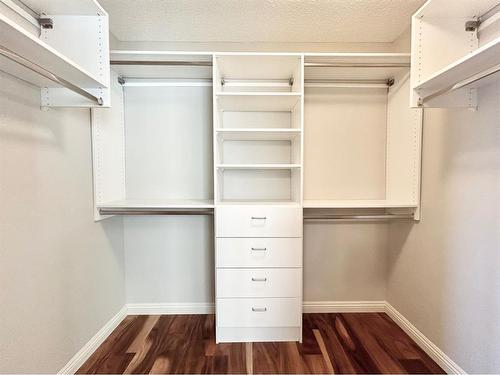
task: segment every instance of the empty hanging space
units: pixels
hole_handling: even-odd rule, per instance
[[[496,0],[455,1],[451,2],[444,0],[430,0],[413,16],[412,27],[412,89],[411,106],[444,107],[468,107],[473,108],[477,106],[477,94],[475,89],[498,79],[500,74],[500,2]]]
[[[301,120],[302,94],[301,56],[284,54],[255,55],[247,54],[222,54],[215,56],[215,65],[214,90],[215,104],[214,109],[216,178],[220,202],[290,202],[300,203],[300,188],[302,156],[301,152],[302,134]]]
[[[99,147],[103,155],[97,160],[102,166],[104,162],[115,163],[117,170],[123,169],[123,174],[112,179],[107,175],[99,175],[104,190],[109,189],[116,198],[112,200],[98,199],[100,214],[189,214],[210,213],[213,207],[212,106],[211,55],[156,54],[151,52],[119,51],[112,53],[111,64],[113,71],[114,110],[106,112],[96,110],[94,115]],[[121,152],[117,145],[122,147]]]
[[[421,114],[419,110],[407,109],[409,91],[409,54],[368,53],[364,54],[345,54],[307,54],[305,58],[304,169],[304,208],[325,209],[341,211],[347,209],[380,209],[384,215],[386,210],[413,214],[419,205],[419,189]]]

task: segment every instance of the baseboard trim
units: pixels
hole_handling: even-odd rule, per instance
[[[450,358],[389,303],[385,301],[305,301],[303,305],[303,313],[310,313],[377,312],[384,312],[402,329],[412,338],[419,347],[423,350],[440,366],[449,374],[465,374],[467,373]],[[121,322],[128,315],[156,315],[211,314],[215,312],[215,303],[141,303],[139,304],[129,304],[125,306],[90,339],[57,374],[74,374]]]
[[[190,314],[194,315],[203,314],[211,314],[215,313],[215,307],[214,303],[141,303],[137,304],[127,304],[127,310],[129,315],[181,315]]]
[[[466,374],[466,372],[459,366],[431,341],[398,311],[390,304],[386,302],[386,312],[392,320],[412,338],[419,347],[423,350],[445,371],[449,374]]]
[[[385,312],[385,301],[305,301],[303,304],[303,313],[337,313],[360,312]]]
[[[70,360],[57,374],[75,374],[76,372],[114,330],[123,320],[127,315],[127,307],[125,306],[114,316],[91,338]]]

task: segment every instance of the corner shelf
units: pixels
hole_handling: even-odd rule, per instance
[[[418,207],[417,203],[411,202],[402,202],[383,200],[304,200],[303,205],[304,208],[368,208],[405,208],[414,209]]]
[[[49,71],[54,74],[75,85],[86,88],[98,88],[107,87],[106,82],[99,80],[77,64],[40,39],[39,39],[0,13],[0,45],[12,51],[26,59],[35,62],[44,69]],[[21,76],[16,72],[15,76],[34,84],[40,88],[43,83],[43,87],[62,87],[47,79],[33,79],[34,73],[29,71]],[[15,63],[2,58],[0,65],[0,69],[4,70],[5,66],[11,66]]]
[[[302,93],[298,92],[218,92],[216,96],[218,104],[220,110],[225,111],[259,111],[282,112],[288,112],[293,111],[295,107],[300,101]]]
[[[295,139],[301,135],[301,129],[291,128],[220,128],[215,131],[221,140],[291,140]]]

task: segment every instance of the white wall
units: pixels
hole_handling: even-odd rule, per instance
[[[500,82],[486,88],[482,88],[479,93],[479,111],[474,112],[463,109],[429,109],[425,111],[424,124],[422,204],[422,221],[416,225],[392,224],[390,230],[390,248],[388,270],[388,301],[459,365],[467,372],[476,373],[500,372],[500,117]]]
[[[90,113],[88,109],[57,109],[44,112],[39,109],[40,90],[0,73],[0,323],[0,373],[53,373],[59,371],[80,348],[113,316],[123,307],[125,300],[124,283],[123,228],[121,219],[115,218],[98,223],[93,222],[90,128]]]

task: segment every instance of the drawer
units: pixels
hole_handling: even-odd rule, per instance
[[[270,267],[302,267],[302,249],[303,245],[302,238],[216,238],[216,267],[234,267],[247,268]]]
[[[269,205],[253,206],[221,206],[216,208],[216,237],[302,237],[302,210],[301,206],[273,206]]]
[[[256,299],[217,299],[216,314],[218,327],[298,327],[301,323],[301,302],[300,298],[258,298]]]
[[[301,277],[302,279],[301,269],[295,268],[289,269],[217,269],[217,298],[242,298],[253,297],[257,298],[274,297],[300,297],[301,285]]]

